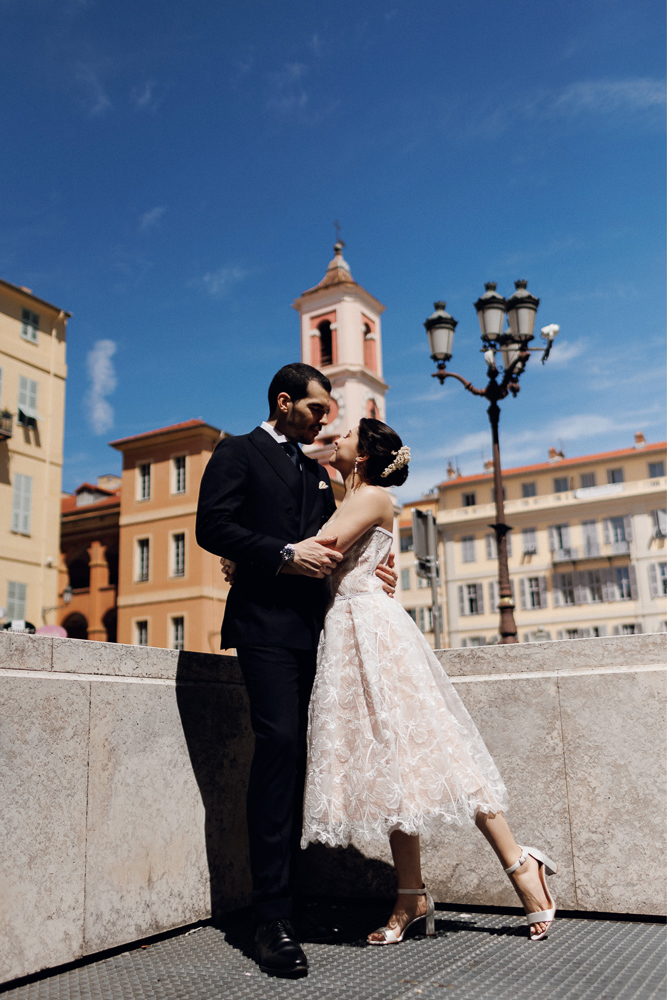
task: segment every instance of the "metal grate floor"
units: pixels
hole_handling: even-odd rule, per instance
[[[436,1000],[654,1000],[664,1000],[665,994],[665,928],[658,924],[576,919],[558,919],[549,939],[539,943],[528,942],[523,920],[509,915],[438,912],[435,939],[414,935],[398,946],[371,948],[363,946],[363,935],[384,920],[388,913],[375,905],[346,903],[312,914],[346,928],[346,938],[334,945],[305,944],[311,968],[307,978],[295,981],[269,978],[260,973],[252,957],[252,929],[246,913],[234,914],[218,927],[207,926],[4,992],[6,1000],[264,1000]]]

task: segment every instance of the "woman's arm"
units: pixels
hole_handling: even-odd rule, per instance
[[[384,490],[379,487],[368,487],[361,490],[347,501],[344,507],[340,508],[326,527],[327,534],[337,535],[336,550],[344,553],[367,531],[374,526],[380,526],[390,530],[393,523],[393,506],[391,500]]]

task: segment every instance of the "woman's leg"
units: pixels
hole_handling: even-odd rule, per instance
[[[408,835],[400,831],[394,831],[390,836],[390,845],[399,889],[418,889],[423,887],[420,853],[420,840],[418,835]],[[399,933],[408,922],[427,911],[427,902],[426,895],[399,895],[387,925],[391,927]],[[377,931],[369,935],[369,940],[383,940],[383,935]]]
[[[478,812],[475,819],[476,824],[491,846],[505,869],[512,866],[519,858],[522,852],[521,848],[517,843],[502,813],[490,814]],[[537,861],[529,856],[524,864],[509,877],[519,898],[527,913],[540,911],[549,908],[549,902],[544,892],[539,876],[539,867]],[[544,922],[531,925],[531,933],[542,933],[547,926]]]

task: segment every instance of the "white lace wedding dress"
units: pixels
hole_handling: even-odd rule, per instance
[[[370,841],[384,839],[395,829],[426,836],[440,823],[472,824],[476,811],[493,812],[506,809],[507,795],[502,779],[472,720],[423,635],[399,602],[386,594],[374,571],[389,555],[393,535],[378,527],[370,529],[350,548],[330,579],[332,599],[319,643],[316,676],[309,709],[308,758],[301,847],[315,840],[331,845],[348,845],[351,839]]]

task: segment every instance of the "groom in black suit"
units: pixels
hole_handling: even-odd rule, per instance
[[[335,535],[313,537],[337,509],[327,470],[300,450],[299,444],[313,444],[326,423],[330,405],[330,382],[319,370],[298,362],[283,367],[274,377],[268,390],[270,419],[246,435],[222,438],[210,459],[202,479],[197,516],[197,541],[202,548],[236,563],[233,585],[228,597],[221,633],[221,648],[235,647],[249,696],[251,720],[256,739],[248,789],[247,806],[253,905],[258,921],[256,940],[260,968],[271,975],[305,976],[308,964],[291,925],[293,856],[298,847],[301,828],[308,702],[315,673],[316,650],[327,603],[326,577],[343,557],[333,549]]]

